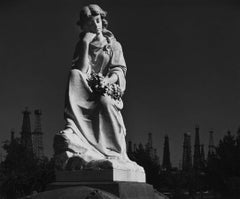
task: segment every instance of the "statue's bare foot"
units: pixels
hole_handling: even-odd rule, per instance
[[[65,169],[68,162],[69,158],[73,157],[73,153],[69,152],[70,151],[65,151],[65,152],[58,154],[57,153],[54,157],[55,164],[55,168],[58,170],[63,170]]]
[[[81,157],[75,156],[76,157],[71,157],[68,161],[66,166],[66,170],[80,170],[85,168],[86,167],[86,163]]]
[[[110,160],[105,159],[102,159],[98,160],[93,160],[88,163],[86,167],[86,168],[91,169],[97,170],[101,169],[99,170],[104,169],[112,169],[113,167],[112,162],[108,161]]]

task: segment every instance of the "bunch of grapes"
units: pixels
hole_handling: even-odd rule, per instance
[[[88,83],[90,87],[93,91],[95,94],[104,95],[105,92],[106,94],[106,88],[101,86],[100,82],[101,82],[102,75],[97,73],[91,73],[91,75],[89,79],[88,78]]]
[[[123,93],[120,87],[116,84],[108,84],[103,87],[102,87],[100,83],[102,78],[103,78],[102,74],[96,73],[92,73],[88,81],[88,83],[91,89],[93,90],[94,94],[98,95],[98,96],[106,94],[112,97],[113,99],[118,100],[122,97]]]
[[[112,97],[112,98],[116,100],[120,100],[120,98],[121,98],[123,94],[121,88],[116,84],[110,84],[112,85],[108,85],[106,88],[106,94],[107,94]]]

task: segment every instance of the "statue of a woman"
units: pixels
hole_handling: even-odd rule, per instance
[[[87,168],[122,168],[143,171],[143,168],[139,166],[128,158],[126,150],[126,144],[125,139],[126,131],[121,113],[123,107],[123,103],[121,97],[125,91],[126,83],[126,73],[127,69],[121,46],[112,33],[107,28],[106,13],[97,5],[92,4],[84,7],[80,12],[80,18],[77,23],[80,27],[81,31],[73,58],[72,67],[70,71],[65,103],[65,110],[64,114],[66,122],[66,129],[55,135],[54,142],[54,147],[57,166],[63,169],[74,167]]]

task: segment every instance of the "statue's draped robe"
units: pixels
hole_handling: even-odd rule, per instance
[[[65,108],[65,112],[66,128],[55,136],[55,144],[54,142],[55,154],[60,153],[67,150],[77,156],[81,157],[84,161],[89,162],[93,160],[109,160],[125,162],[125,161],[129,162],[126,152],[126,144],[125,139],[126,131],[120,110],[123,108],[123,104],[121,100],[115,100],[107,95],[102,96],[99,98],[92,99],[92,91],[88,84],[88,80],[91,72],[101,73],[104,76],[114,72],[117,75],[118,79],[117,83],[123,92],[125,90],[126,82],[125,76],[126,74],[126,66],[121,46],[109,31],[105,31],[104,35],[107,39],[103,42],[92,42],[89,47],[89,57],[90,63],[86,74],[78,70],[79,56],[79,51],[81,47],[81,41],[76,46],[73,61],[73,65],[69,75],[68,87],[66,91]]]

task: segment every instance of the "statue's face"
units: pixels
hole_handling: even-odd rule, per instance
[[[102,32],[102,20],[100,15],[96,15],[98,16],[91,16],[84,26],[83,28],[85,32],[90,32],[94,33],[99,34]]]

